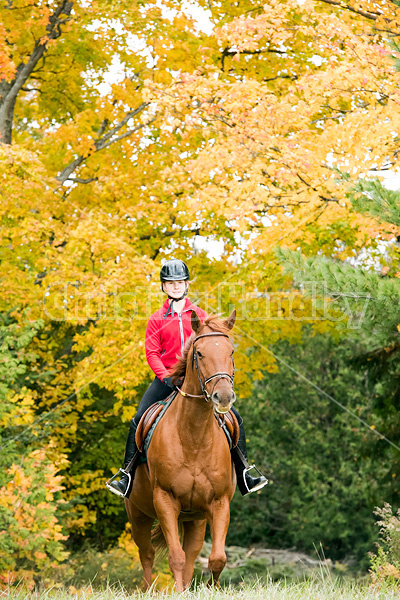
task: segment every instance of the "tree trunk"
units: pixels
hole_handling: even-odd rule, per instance
[[[39,39],[35,41],[33,50],[27,62],[19,64],[14,78],[10,83],[5,80],[0,80],[0,143],[11,144],[15,105],[19,93],[22,88],[47,49],[47,42],[41,44]],[[73,2],[63,0],[57,7],[54,12],[50,17],[46,30],[47,36],[49,40],[54,40],[61,36],[62,32],[59,26],[69,20]],[[64,18],[59,18],[63,14],[67,16]]]

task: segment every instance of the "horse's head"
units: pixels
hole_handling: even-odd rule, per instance
[[[236,311],[234,310],[226,320],[221,321],[215,317],[209,317],[202,323],[194,310],[191,314],[191,323],[195,336],[193,342],[193,360],[202,389],[206,399],[212,401],[214,409],[217,413],[223,414],[229,412],[236,397],[233,387],[234,366],[233,359],[233,346],[228,334],[234,325],[236,317]]]

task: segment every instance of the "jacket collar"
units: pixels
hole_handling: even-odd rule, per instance
[[[185,304],[181,312],[185,312],[189,310],[195,310],[196,306],[187,298],[185,298]],[[170,304],[170,300],[166,299],[163,305],[162,310],[162,315],[164,316],[168,310]],[[175,310],[173,314],[176,314]]]

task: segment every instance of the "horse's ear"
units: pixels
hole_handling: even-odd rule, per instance
[[[234,309],[231,314],[224,322],[228,329],[232,329],[234,325],[236,318],[236,310]]]
[[[201,321],[197,314],[194,310],[192,310],[191,315],[191,325],[194,332],[197,333],[201,326]]]

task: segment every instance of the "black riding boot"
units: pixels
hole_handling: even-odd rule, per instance
[[[126,445],[124,461],[124,469],[122,469],[107,482],[106,485],[108,489],[117,495],[125,497],[129,494],[134,477],[137,465],[139,464],[140,453],[137,447],[135,438],[137,426],[133,419],[131,422]],[[117,477],[119,472],[123,472],[120,481],[113,479]]]
[[[257,469],[261,476],[253,478],[248,472],[251,467],[248,465],[247,457],[246,440],[243,421],[239,416],[238,420],[239,424],[239,438],[237,446],[231,451],[232,458],[235,468],[238,487],[243,497],[244,496],[252,492],[257,491],[269,482]]]

